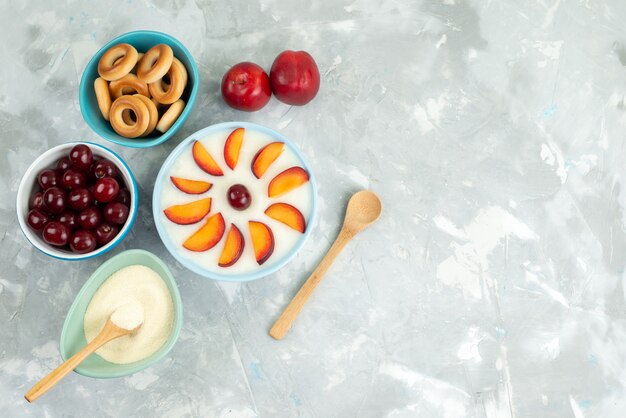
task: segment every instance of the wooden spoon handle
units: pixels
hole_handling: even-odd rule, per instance
[[[303,308],[312,293],[323,277],[326,272],[337,256],[353,236],[343,227],[337,238],[321,262],[300,289],[271,328],[269,333],[275,340],[280,340],[284,337]]]
[[[59,366],[33,386],[25,395],[25,399],[29,402],[32,402],[44,394],[54,386],[69,373],[74,370],[77,366],[100,347],[111,339],[111,335],[103,332],[96,337],[92,341],[79,351]]]

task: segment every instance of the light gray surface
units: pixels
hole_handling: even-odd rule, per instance
[[[626,263],[625,196],[621,192],[625,171],[626,93],[626,2],[618,0],[461,1],[199,1],[75,1],[51,10],[45,0],[14,2],[0,14],[1,45],[0,140],[0,415],[5,416],[165,416],[474,417],[623,417],[626,410],[626,326],[623,270]],[[64,316],[85,279],[108,255],[96,260],[71,263],[52,260],[31,248],[18,229],[13,203],[21,174],[39,153],[66,140],[96,140],[123,154],[140,182],[141,212],[131,235],[114,253],[130,248],[144,248],[164,257],[178,280],[185,307],[185,322],[178,344],[164,362],[131,377],[105,381],[70,375],[60,386],[30,407],[22,398],[28,387],[59,363],[58,340]],[[154,178],[164,158],[180,139],[209,124],[229,120],[250,120],[279,130],[299,145],[315,169],[319,181],[320,211],[312,238],[292,263],[268,279],[240,285],[211,282],[182,269],[163,248],[154,228],[149,205]],[[196,57],[202,78],[199,100],[183,130],[167,144],[145,151],[126,149],[98,140],[81,118],[77,97],[78,81],[86,61],[103,43],[124,32],[144,28],[164,30],[180,39]],[[276,54],[285,49],[306,49],[317,59],[322,75],[321,93],[310,105],[293,109],[274,100],[264,109],[251,115],[231,110],[221,102],[218,85],[224,71],[237,61],[252,60],[268,70]],[[382,220],[347,247],[302,313],[293,332],[281,343],[269,338],[266,331],[328,247],[337,232],[349,194],[365,186],[379,192],[386,206]]]

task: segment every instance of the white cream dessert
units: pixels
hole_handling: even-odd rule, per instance
[[[296,154],[279,139],[253,129],[236,128],[222,131],[198,138],[181,153],[173,164],[164,183],[160,200],[162,224],[180,254],[204,269],[226,275],[233,275],[252,272],[265,264],[280,260],[295,246],[307,229],[312,207],[313,189],[309,179],[309,174]]]

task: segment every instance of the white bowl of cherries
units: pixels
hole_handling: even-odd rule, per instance
[[[47,255],[64,260],[78,260],[95,257],[108,251],[120,243],[131,229],[137,213],[137,188],[135,179],[128,165],[116,154],[104,146],[86,142],[74,142],[57,146],[45,152],[32,163],[22,178],[17,195],[17,216],[21,229],[30,243]]]

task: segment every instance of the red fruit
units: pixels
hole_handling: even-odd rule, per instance
[[[45,210],[44,206],[43,193],[44,192],[39,191],[32,195],[29,200],[29,209],[32,209]]]
[[[131,196],[129,190],[125,188],[120,188],[118,195],[115,199],[114,201],[122,203],[127,206],[130,206],[131,200]]]
[[[261,67],[256,64],[249,62],[243,62],[235,65],[229,69],[222,79],[221,88],[222,95],[226,103],[233,108],[240,110],[249,112],[258,110],[265,106],[269,101],[271,96],[270,80],[267,74]]]
[[[28,212],[27,218],[27,222],[32,229],[39,231],[43,229],[44,227],[50,220],[49,216],[40,210],[36,209],[33,209]]]
[[[287,104],[294,105],[303,105],[311,101],[316,95],[319,89],[320,83],[320,75],[316,64],[311,55],[304,51],[295,51],[287,50],[279,54],[272,65],[270,73],[271,90],[279,100]]]
[[[43,190],[60,185],[61,179],[58,173],[54,170],[50,169],[46,169],[39,173],[38,178],[38,182]]]
[[[92,169],[92,176],[98,179],[105,177],[115,177],[117,174],[117,170],[115,165],[110,161],[106,159],[101,159],[93,164]]]
[[[51,245],[58,246],[62,246],[66,245],[69,239],[70,231],[69,227],[66,226],[57,221],[51,221],[46,224],[42,232],[42,237],[45,242]]]
[[[110,202],[114,200],[117,196],[119,192],[119,185],[117,181],[113,178],[109,177],[105,177],[100,179],[95,183],[93,192],[93,196],[100,202]]]
[[[102,223],[96,228],[95,232],[96,240],[99,245],[103,246],[109,243],[119,232],[119,228],[114,225],[110,225],[106,223]]]
[[[250,206],[251,202],[251,196],[249,191],[244,185],[240,184],[235,184],[228,189],[227,194],[227,199],[231,207],[232,207],[236,210],[241,211],[246,209]]]
[[[63,157],[57,161],[57,168],[58,172],[63,173],[69,169],[71,167],[71,163],[69,158],[67,157]]]
[[[96,247],[97,242],[96,237],[91,231],[83,230],[77,230],[71,237],[69,242],[70,248],[74,253],[82,254],[87,253],[93,251]]]
[[[107,204],[104,209],[103,213],[105,220],[110,223],[122,225],[126,222],[129,212],[129,208],[125,205],[121,203],[117,202],[113,202]]]
[[[58,217],[57,221],[69,227],[71,229],[69,230],[74,230],[78,228],[78,223],[77,218],[75,212],[69,211],[65,211]]]
[[[95,229],[101,222],[101,215],[99,211],[95,208],[87,208],[79,213],[78,222],[81,228],[86,229]]]
[[[78,144],[72,148],[70,152],[69,157],[72,167],[79,171],[86,172],[89,170],[93,161],[93,155],[91,149],[86,145],[82,144]]]
[[[68,203],[71,208],[75,210],[83,210],[93,205],[94,200],[91,194],[88,189],[84,188],[73,190],[69,193],[68,198]]]
[[[79,188],[86,186],[87,179],[84,173],[70,169],[69,169],[62,174],[61,182],[63,187],[67,190],[71,190]]]
[[[47,211],[53,214],[59,214],[65,210],[67,202],[67,196],[65,192],[61,188],[57,187],[51,187],[45,191],[43,195],[44,204]]]

